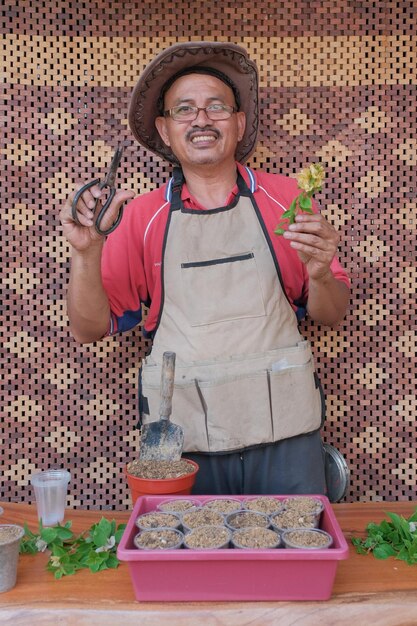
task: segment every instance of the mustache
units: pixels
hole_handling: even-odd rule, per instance
[[[191,140],[194,135],[203,133],[207,131],[207,132],[214,133],[218,139],[221,135],[221,134],[219,130],[210,126],[206,126],[196,129],[190,129],[186,134],[186,138],[187,140]]]

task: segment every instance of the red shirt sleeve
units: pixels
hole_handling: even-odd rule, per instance
[[[134,199],[126,206],[121,224],[107,239],[104,246],[102,258],[102,270],[103,284],[109,299],[111,311],[111,322],[109,333],[123,332],[132,328],[142,321],[142,303],[150,307],[145,326],[153,328],[158,315],[161,289],[160,274],[163,235],[166,221],[164,187]]]

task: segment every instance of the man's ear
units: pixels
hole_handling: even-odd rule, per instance
[[[168,146],[170,146],[169,135],[168,137],[166,118],[162,116],[156,117],[155,124],[155,125],[164,143]]]
[[[245,112],[241,111],[236,113],[237,117],[238,127],[238,140],[239,142],[243,138],[246,126],[246,117]]]

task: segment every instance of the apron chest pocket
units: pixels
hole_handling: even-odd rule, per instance
[[[187,305],[187,313],[191,326],[198,326],[236,319],[265,316],[265,306],[254,252],[248,252],[242,254],[205,261],[181,263],[181,274],[183,295],[184,301]]]

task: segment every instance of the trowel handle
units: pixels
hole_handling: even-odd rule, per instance
[[[160,415],[160,419],[169,419],[172,411],[172,400],[174,384],[175,368],[175,360],[176,356],[175,352],[164,352],[163,356],[161,376],[161,394]]]

